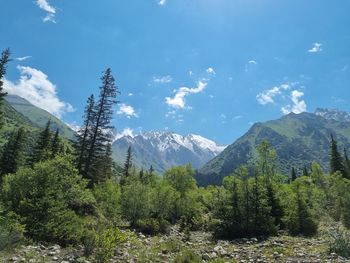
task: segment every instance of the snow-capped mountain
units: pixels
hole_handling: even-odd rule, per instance
[[[219,154],[225,147],[221,146],[210,140],[199,135],[190,134],[185,136],[170,132],[147,132],[136,135],[127,135],[116,139],[113,145],[113,154],[116,161],[121,165],[125,160],[126,152],[128,147],[131,146],[133,154],[133,162],[137,167],[147,169],[152,165],[157,172],[163,172],[173,166],[191,163],[194,168],[198,168],[205,164],[205,163]]]
[[[326,109],[321,108],[317,108],[315,112],[316,115],[319,116],[323,117],[327,119],[331,119],[342,122],[350,122],[350,113],[336,109],[330,109],[324,108]]]

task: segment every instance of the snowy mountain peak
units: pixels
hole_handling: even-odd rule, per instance
[[[197,168],[216,156],[226,147],[217,144],[213,141],[199,135],[191,134],[185,136],[172,132],[149,131],[134,135],[127,135],[117,138],[113,145],[115,151],[122,152],[121,158],[125,156],[124,152],[127,147],[131,146],[136,156],[136,159],[140,164],[143,167],[153,160],[151,164],[159,167],[159,171],[163,171],[175,165],[182,165],[188,163],[192,163],[193,167]]]
[[[315,112],[316,115],[327,119],[331,119],[343,122],[350,122],[350,113],[336,109],[330,109],[324,108],[326,109],[321,108],[317,108]]]

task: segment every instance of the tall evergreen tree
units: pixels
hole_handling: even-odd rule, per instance
[[[132,153],[131,146],[129,146],[127,152],[126,159],[124,165],[123,172],[123,176],[121,182],[123,184],[124,184],[128,177],[129,179],[130,175],[130,170],[132,166]]]
[[[112,177],[113,169],[112,149],[112,147],[110,143],[109,143],[106,148],[105,153],[100,159],[100,163],[99,163],[97,171],[98,173],[98,177],[100,181],[103,181]]]
[[[10,49],[5,49],[2,53],[0,59],[0,108],[2,105],[2,101],[3,103],[4,98],[7,94],[7,92],[4,92],[3,89],[3,79],[6,73],[7,65],[11,60],[10,57]],[[3,123],[3,113],[1,107],[0,109],[0,128],[2,127]]]
[[[57,156],[58,154],[62,152],[62,147],[61,140],[59,134],[59,129],[56,129],[56,131],[53,139],[51,145],[51,157],[53,158]]]
[[[46,125],[45,129],[40,133],[36,144],[33,150],[33,152],[32,156],[30,160],[30,164],[32,165],[38,162],[42,161],[47,160],[50,158],[51,148],[51,139],[52,135],[50,129],[51,123],[50,119]]]
[[[310,175],[309,171],[306,165],[304,165],[303,170],[303,174],[302,175],[306,177],[309,177]]]
[[[95,105],[94,96],[95,95],[91,94],[87,101],[87,104],[85,110],[83,127],[78,131],[78,135],[77,142],[75,145],[77,156],[77,168],[80,174],[82,174],[87,156],[88,148],[90,140],[92,136],[92,129],[93,127],[95,114],[94,109]]]
[[[350,179],[350,161],[348,157],[347,151],[344,147],[344,162],[346,163],[344,163],[346,170],[347,179]]]
[[[117,96],[118,90],[115,84],[115,80],[113,76],[110,67],[104,73],[101,79],[102,81],[102,85],[100,88],[100,93],[98,102],[94,108],[94,115],[92,127],[91,132],[91,138],[89,142],[83,175],[90,180],[89,186],[92,187],[95,183],[100,181],[101,178],[98,178],[98,163],[101,157],[101,156],[105,155],[107,146],[112,142],[112,135],[111,131],[113,127],[111,123],[113,115],[113,107],[117,102],[116,98]]]
[[[18,130],[13,132],[7,143],[4,146],[0,162],[0,174],[3,175],[9,173],[15,173],[19,167],[23,164],[23,155],[26,137],[25,139],[25,132],[24,128],[19,128]]]
[[[297,175],[294,167],[292,167],[291,174],[291,181],[293,181],[297,179]]]
[[[331,146],[330,159],[330,163],[331,173],[334,173],[338,171],[346,178],[347,177],[346,170],[344,166],[343,158],[342,157],[338,150],[337,143],[332,134],[331,136]]]

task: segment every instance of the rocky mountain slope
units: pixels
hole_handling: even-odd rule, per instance
[[[112,145],[115,160],[120,164],[124,162],[128,147],[131,146],[133,155],[133,162],[137,167],[147,169],[152,165],[157,172],[161,173],[172,166],[192,163],[193,168],[198,168],[214,157],[222,151],[224,147],[218,145],[214,142],[201,136],[192,134],[185,136],[170,132],[147,132],[132,136],[124,136],[116,140]]]
[[[246,134],[230,145],[221,153],[197,171],[197,179],[200,185],[215,184],[220,184],[223,177],[228,175],[241,165],[247,163],[253,164],[257,154],[255,148],[258,145],[264,140],[268,140],[273,148],[277,151],[278,159],[282,173],[289,174],[293,165],[300,172],[304,165],[309,166],[312,161],[317,161],[326,171],[329,167],[329,157],[330,135],[333,134],[338,141],[340,149],[346,148],[350,149],[350,122],[346,121],[346,115],[339,111],[318,109],[315,114],[311,113],[304,113],[298,114],[290,113],[277,120],[254,124]]]

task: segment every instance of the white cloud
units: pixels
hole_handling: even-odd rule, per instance
[[[15,58],[15,60],[20,61],[24,61],[29,59],[33,56],[26,56],[22,57],[19,57]]]
[[[134,131],[130,128],[126,127],[128,128],[126,128],[121,132],[116,134],[114,140],[114,141],[119,139],[125,136],[135,137],[134,136]]]
[[[181,87],[180,89],[173,91],[175,92],[175,96],[173,97],[166,97],[165,100],[168,105],[174,108],[181,109],[186,108],[186,102],[185,97],[189,95],[190,94],[194,94],[202,92],[206,88],[207,84],[206,82],[202,81],[198,81],[197,86],[196,88]]]
[[[124,104],[125,103],[123,103],[119,105],[119,110],[117,112],[118,115],[124,115],[128,118],[130,119],[130,118],[134,117],[138,118],[138,114],[137,114],[132,106]]]
[[[205,71],[209,74],[211,74],[215,75],[216,74],[215,70],[211,67],[210,67]]]
[[[64,114],[68,112],[72,112],[75,110],[71,104],[65,102],[60,100],[57,95],[56,86],[49,80],[47,75],[41,71],[34,68],[21,66],[17,66],[18,70],[19,70],[21,75],[19,80],[15,83],[12,82],[5,79],[4,82],[4,89],[10,94],[17,95],[24,98],[34,105],[43,109],[49,112],[59,118]]]
[[[283,84],[278,87],[277,86],[272,88],[268,90],[263,91],[263,92],[258,94],[256,97],[257,100],[260,104],[265,105],[269,103],[274,103],[274,98],[275,96],[281,94],[283,90],[288,90],[292,87],[288,84]]]
[[[258,64],[255,60],[251,60],[247,62],[249,63],[247,64],[252,64],[257,65]]]
[[[317,53],[322,51],[322,44],[320,43],[314,43],[312,48],[307,51],[310,53]]]
[[[82,126],[78,125],[75,121],[71,123],[66,122],[66,125],[70,127],[73,131],[78,132],[79,132],[79,131],[81,127]]]
[[[130,97],[133,96],[133,93],[129,92],[131,93],[128,93],[129,98]]]
[[[172,77],[169,75],[165,75],[167,76],[163,76],[153,77],[153,82],[156,83],[162,84],[169,83],[172,81]]]
[[[300,91],[296,90],[293,90],[290,95],[290,97],[292,101],[293,104],[292,105],[288,105],[284,107],[281,108],[282,113],[284,114],[288,114],[291,112],[298,114],[306,111],[307,110],[307,106],[304,100],[300,100],[302,99],[300,98],[304,96],[304,93]]]
[[[162,6],[166,4],[166,0],[160,0],[157,2],[159,3],[157,4]]]
[[[46,16],[43,19],[44,22],[51,22],[56,23],[55,19],[56,9],[56,8],[50,5],[47,0],[36,0],[36,3],[38,7],[47,12]]]

